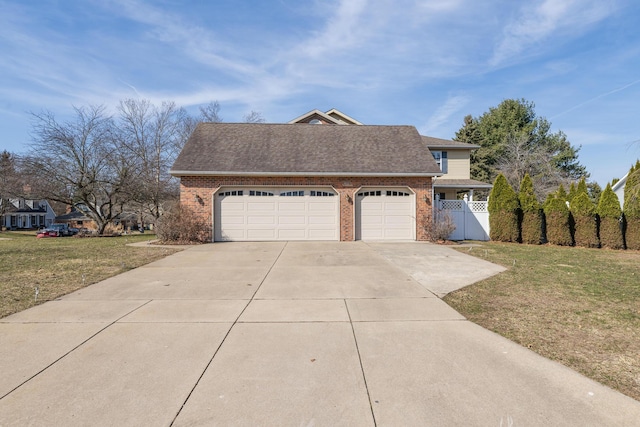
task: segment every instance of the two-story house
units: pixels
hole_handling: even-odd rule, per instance
[[[462,142],[437,138],[426,136],[422,136],[424,143],[431,153],[443,174],[442,176],[433,178],[434,193],[436,198],[442,200],[456,200],[460,194],[466,194],[469,200],[474,200],[474,190],[491,190],[491,184],[471,179],[470,172],[470,152],[480,147],[479,146]],[[345,125],[363,125],[359,121],[335,109],[325,112],[315,109],[290,121],[289,124],[301,123]]]
[[[437,197],[454,198],[463,191],[472,196],[474,189],[491,187],[469,179],[469,154],[476,146],[421,136],[414,126],[378,126],[366,125],[335,109],[325,112],[314,110],[285,124],[200,123],[189,138],[170,171],[172,175],[180,178],[180,201],[211,225],[211,241],[336,240],[430,240]]]
[[[37,200],[20,198],[13,198],[0,200],[3,205],[1,211],[3,214],[0,218],[0,225],[8,229],[36,229],[46,227],[53,223],[56,215],[48,201],[44,199]]]

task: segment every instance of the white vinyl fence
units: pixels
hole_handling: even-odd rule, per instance
[[[475,240],[486,241],[490,240],[489,235],[489,224],[488,201],[470,201],[466,200],[438,200],[438,208],[442,211],[447,212],[456,225],[456,229],[449,237],[450,240]]]

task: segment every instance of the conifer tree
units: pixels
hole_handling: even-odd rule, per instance
[[[542,223],[541,206],[537,199],[534,191],[533,182],[527,173],[523,179],[520,186],[519,197],[520,206],[522,214],[521,217],[521,237],[522,243],[534,244],[538,244],[542,243]]]
[[[573,243],[572,232],[570,220],[570,213],[566,201],[567,195],[561,184],[555,194],[550,194],[547,198],[543,207],[545,216],[546,226],[546,238],[549,243],[564,246],[571,246]]]
[[[490,236],[492,240],[507,242],[519,242],[519,229],[518,225],[519,209],[519,203],[517,194],[509,184],[504,175],[499,174],[495,181],[489,197],[488,204],[490,228]]]
[[[637,193],[640,188],[640,161],[637,161],[635,165],[630,169],[624,189],[624,205],[623,210],[625,218],[625,240],[627,249],[640,250],[640,195]]]
[[[597,210],[600,220],[599,234],[602,247],[613,249],[624,249],[624,243],[621,224],[622,220],[622,214],[618,197],[613,191],[610,184],[608,184],[601,195]]]

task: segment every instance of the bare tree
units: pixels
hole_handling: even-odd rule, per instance
[[[175,200],[179,194],[178,181],[168,173],[171,166],[185,142],[185,123],[190,120],[183,108],[177,108],[174,102],[164,102],[158,107],[147,100],[126,99],[120,102],[118,108],[119,114],[117,128],[121,148],[124,154],[131,157],[135,165],[134,178],[129,184],[130,196],[134,210],[139,217],[139,222],[143,224],[146,214],[156,219],[160,217],[166,207],[166,203]]]
[[[503,147],[503,151],[496,163],[496,169],[502,173],[513,188],[518,188],[527,172],[533,181],[535,193],[539,201],[543,201],[548,194],[556,190],[560,184],[567,186],[572,180],[570,175],[555,165],[552,160],[555,154],[551,146],[535,143],[527,134],[509,134]]]
[[[102,106],[75,108],[75,120],[65,123],[57,122],[52,112],[32,113],[33,121],[32,139],[29,156],[25,160],[36,179],[32,188],[41,198],[47,198],[73,206],[82,211],[96,222],[99,233],[103,233],[106,226],[121,214],[130,197],[128,186],[134,176],[135,164],[120,148],[112,119]]]
[[[5,214],[9,205],[9,199],[16,197],[20,195],[19,184],[18,160],[15,154],[9,152],[5,150],[0,155],[0,218]]]
[[[200,121],[205,122],[211,122],[216,123],[223,122],[223,118],[219,115],[220,109],[220,105],[218,101],[214,101],[204,106],[200,106],[199,111],[200,109]]]
[[[253,110],[247,114],[243,116],[243,121],[246,123],[264,123],[265,119],[263,118],[262,114],[256,111]]]

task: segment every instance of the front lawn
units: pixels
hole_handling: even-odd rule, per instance
[[[74,291],[80,288],[164,257],[179,250],[178,248],[142,247],[131,247],[126,244],[152,240],[156,236],[147,234],[139,234],[119,237],[81,238],[70,237],[37,239],[34,232],[1,232],[0,237],[0,318]],[[36,287],[39,292],[36,299]]]
[[[548,246],[523,245],[488,242],[478,247],[458,249],[464,252],[507,267],[507,271],[496,276],[447,295],[444,300],[471,321],[502,335],[546,357],[557,361],[589,377],[640,401],[640,252]]]

